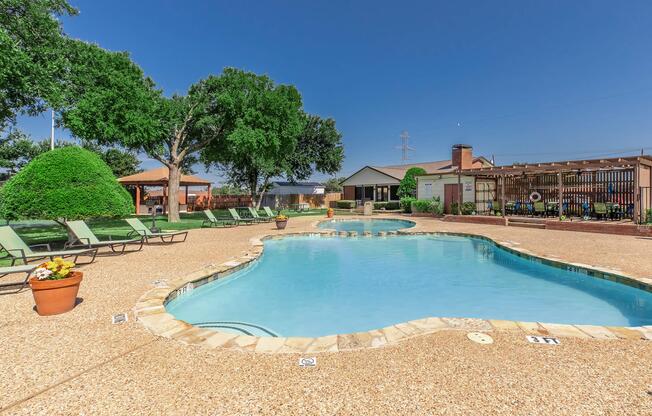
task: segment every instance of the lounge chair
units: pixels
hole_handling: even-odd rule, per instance
[[[251,215],[251,216],[259,222],[269,222],[273,220],[274,219],[267,216],[263,217],[260,216],[255,208],[251,207],[248,208]]]
[[[246,224],[253,224],[259,222],[254,218],[241,218],[237,211],[233,208],[229,208],[228,210],[233,219],[234,220],[235,220],[237,224],[243,223]]]
[[[149,229],[137,218],[128,218],[124,220],[130,225],[133,230],[126,236],[129,237],[137,235],[144,238],[146,243],[149,243],[149,240],[153,238],[160,238],[163,243],[184,242],[187,237],[187,231],[161,232],[154,233]],[[178,235],[180,239],[174,240]]]
[[[27,284],[32,271],[38,266],[34,265],[16,265],[18,266],[0,267],[0,278],[10,274],[16,274],[25,273],[25,279],[21,282],[14,282],[4,283],[0,284],[0,294],[4,294],[15,293],[20,292]],[[17,290],[8,291],[15,288]]]
[[[606,203],[601,202],[597,202],[593,204],[593,209],[595,217],[599,219],[599,218],[606,219],[607,217],[608,211]]]
[[[546,205],[541,201],[536,201],[538,202],[534,202],[534,214],[536,215],[547,216]]]
[[[273,219],[277,216],[273,213],[273,212],[268,206],[264,206],[263,208],[268,218]]]
[[[131,251],[139,251],[142,249],[144,242],[144,237],[127,239],[113,240],[111,236],[109,236],[109,240],[102,241],[101,242],[84,221],[67,221],[66,226],[75,238],[72,242],[67,242],[65,247],[77,247],[98,248],[109,247],[113,253],[123,254],[125,252],[127,245],[139,245],[138,249],[130,250]]]
[[[78,263],[78,256],[88,256],[93,258],[88,263],[94,262],[97,252],[97,248],[91,248],[68,250],[52,250],[48,243],[29,246],[20,238],[10,226],[0,226],[0,244],[7,253],[7,257],[11,258],[11,265],[14,266],[16,261],[21,260],[25,265],[31,261],[42,260],[48,258],[52,260],[56,257],[74,257],[74,262]],[[38,247],[45,248],[47,251],[33,251],[32,249]]]
[[[202,228],[207,225],[210,227],[216,226],[227,227],[236,226],[238,222],[234,219],[217,219],[210,209],[202,210],[206,217],[203,221],[201,225]]]

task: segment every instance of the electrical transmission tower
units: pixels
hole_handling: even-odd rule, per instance
[[[403,131],[400,136],[402,143],[403,144],[399,147],[402,151],[402,163],[406,163],[409,159],[409,153],[410,151],[414,151],[415,149],[409,146],[409,136],[407,131]]]

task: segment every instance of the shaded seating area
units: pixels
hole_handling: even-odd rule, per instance
[[[133,195],[136,214],[149,214],[154,206],[160,207],[161,214],[164,214],[168,204],[169,192],[169,170],[166,166],[119,178],[118,181],[123,185],[133,189],[132,195]],[[188,175],[182,174],[180,180],[180,186],[183,190],[178,195],[180,212],[187,212],[189,206],[202,205],[210,208],[211,196],[211,181],[192,175]],[[191,195],[189,191],[189,187],[200,187],[206,189],[200,193],[202,197],[198,199],[196,195]],[[152,192],[149,201],[146,189],[147,187],[161,188],[160,192]]]
[[[83,265],[94,261],[97,254],[97,248],[87,247],[89,248],[77,249],[53,250],[48,243],[28,246],[10,226],[2,226],[0,229],[0,245],[6,254],[3,258],[7,258],[11,260],[11,265],[14,266],[18,260],[27,265],[30,261],[37,261],[47,259],[53,260],[55,256],[65,258],[70,257],[74,258],[74,262],[79,264],[78,257],[88,257],[92,258]],[[35,251],[38,247],[41,251]]]
[[[101,241],[93,232],[84,221],[66,221],[66,226],[71,234],[75,237],[72,241],[66,242],[65,247],[85,247],[89,249],[109,248],[113,253],[120,254],[124,253],[128,245],[136,245],[139,247],[129,251],[140,251],[144,243],[144,237],[142,236],[130,239],[120,239],[114,240],[110,235],[108,240]]]
[[[615,221],[630,220],[636,223],[645,222],[648,210],[652,209],[652,156],[635,156],[618,158],[522,164],[465,169],[460,174],[476,177],[476,205],[486,206],[489,214],[507,216],[515,215],[564,218],[577,217],[587,220],[611,220]],[[495,186],[480,187],[479,183],[485,184],[490,181],[494,181]]]

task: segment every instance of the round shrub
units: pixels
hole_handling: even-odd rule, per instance
[[[76,220],[94,217],[116,217],[131,214],[134,209],[131,196],[117,181],[109,167],[96,154],[76,146],[68,146],[49,151],[38,156],[5,184],[0,190],[0,217],[7,220],[32,219],[63,220]]]
[[[400,200],[400,206],[402,210],[406,213],[411,213],[412,211],[412,203],[417,200],[416,199],[416,198],[409,196],[411,197],[402,197]]]

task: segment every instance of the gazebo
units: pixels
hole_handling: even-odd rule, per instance
[[[144,187],[162,187],[161,204],[165,210],[167,206],[168,192],[169,170],[166,166],[162,167],[119,178],[117,179],[123,186],[135,186],[135,208],[137,214],[148,213],[146,207],[145,212],[141,212],[141,204],[143,203]],[[201,186],[207,188],[207,194],[206,198],[208,206],[210,206],[211,194],[211,181],[192,175],[185,175],[181,174],[180,187],[185,187],[185,194],[179,196],[180,205],[186,205],[188,202],[188,188]]]

